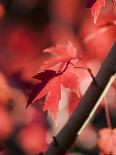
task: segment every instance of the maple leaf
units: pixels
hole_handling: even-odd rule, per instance
[[[60,77],[58,76],[56,77],[55,77],[51,80],[49,82],[39,94],[38,96],[37,94],[37,99],[38,99],[46,95],[47,93],[47,96],[43,110],[49,110],[52,116],[52,117],[56,119],[56,117],[58,109],[58,104],[61,99],[61,84]]]
[[[100,12],[101,8],[105,6],[105,0],[98,0],[93,4],[95,5],[92,5],[91,9],[92,15],[94,19],[94,23],[96,23],[98,16]]]
[[[66,44],[58,45],[55,46],[57,47],[53,47],[45,49],[44,52],[46,52],[50,53],[54,55],[54,57],[49,60],[45,61],[42,67],[41,68],[41,69],[45,69],[44,70],[54,66],[58,64],[60,65],[66,63],[71,60],[73,59],[73,60],[77,59],[77,52],[76,47],[74,47],[72,43],[70,41]]]
[[[77,51],[76,49],[71,42],[68,42],[68,44],[62,45],[58,45],[55,47],[49,48],[44,50],[44,52],[48,52],[54,55],[56,57],[54,57],[49,60],[45,61],[44,65],[42,67],[45,71],[39,73],[32,78],[34,78],[39,80],[40,82],[36,85],[33,88],[31,93],[30,93],[28,101],[27,106],[33,102],[37,100],[38,100],[46,95],[46,99],[44,105],[43,110],[49,110],[52,116],[56,119],[58,110],[59,102],[61,99],[61,85],[62,85],[66,88],[72,89],[70,90],[74,92],[79,96],[80,96],[79,93],[78,80],[77,75],[75,72],[74,67],[71,63],[75,64],[78,60],[77,55]],[[59,64],[58,71],[51,70],[47,70],[50,68]]]
[[[50,79],[52,79],[55,75],[56,77],[56,72],[52,70],[44,70],[46,71],[36,74],[38,75],[33,76],[33,78],[37,79],[43,82],[40,82],[40,83],[33,86],[32,91],[29,95],[29,97],[26,107],[28,107],[28,105],[32,103],[37,95],[39,91],[40,93],[42,89],[43,89]]]
[[[46,95],[47,95],[46,100],[44,104],[43,110],[49,110],[53,118],[56,119],[57,117],[58,108],[59,102],[61,99],[61,85],[64,85],[64,87],[69,88],[74,92],[76,92],[79,96],[78,92],[79,90],[78,86],[78,82],[76,74],[74,74],[71,70],[67,70],[63,72],[59,73],[54,72],[56,71],[50,70],[46,70],[45,72],[39,73],[35,76],[33,77],[41,81],[39,84],[35,85],[30,94],[29,97],[27,106],[33,102],[40,99],[41,98]]]

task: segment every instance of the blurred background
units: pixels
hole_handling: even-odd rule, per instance
[[[33,84],[37,83],[31,77],[36,74],[44,61],[51,57],[51,55],[43,53],[43,49],[62,43],[66,43],[70,40],[77,48],[78,53],[83,56],[83,60],[82,65],[87,64],[91,69],[94,75],[96,74],[102,62],[111,48],[112,44],[116,38],[116,5],[110,0],[106,0],[105,7],[102,8],[96,24],[94,24],[92,15],[91,14],[91,9],[86,8],[86,1],[78,0],[4,0],[0,0],[0,151],[0,155],[39,155],[46,149],[52,138],[61,129],[80,100],[76,95],[63,88],[63,91],[60,109],[56,122],[49,116],[48,112],[43,112],[42,108],[45,98],[29,106],[27,110],[25,109],[29,92]],[[104,104],[101,104],[91,121],[80,136],[77,139],[69,154],[72,155],[96,155],[100,152],[97,145],[98,135],[98,131],[102,128],[107,127],[106,119],[105,115]],[[105,100],[109,107],[112,126],[115,127],[116,123],[116,82],[114,82],[107,95]],[[85,71],[80,70],[80,90],[83,95],[91,80],[90,75]]]

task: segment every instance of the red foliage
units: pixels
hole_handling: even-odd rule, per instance
[[[33,78],[35,78],[41,81],[41,82],[34,87],[29,97],[28,104],[26,105],[28,105],[32,102],[36,101],[36,100],[41,98],[47,94],[48,95],[45,102],[44,110],[50,110],[50,112],[54,119],[55,118],[56,118],[58,110],[58,104],[61,99],[61,87],[62,83],[66,88],[69,88],[74,92],[78,94],[79,94],[78,83],[77,76],[74,71],[73,67],[71,66],[71,62],[72,64],[74,60],[77,61],[78,61],[77,57],[77,53],[76,49],[72,44],[70,41],[68,44],[63,47],[64,46],[56,46],[54,49],[53,47],[46,50],[44,50],[53,54],[55,54],[58,56],[55,58],[53,58],[45,62],[42,68],[47,69],[45,68],[49,68],[58,64],[60,64],[60,70],[58,70],[58,72],[51,70],[45,70],[45,72],[40,73]]]
[[[57,73],[54,71],[50,71],[50,70],[40,73],[36,76],[35,77],[42,81],[40,82],[42,83],[37,84],[34,88],[32,92],[29,97],[28,104],[30,104],[33,100],[33,102],[41,98],[47,94],[49,95],[47,96],[44,108],[44,110],[50,110],[51,113],[54,118],[56,118],[56,116],[58,109],[58,104],[61,98],[61,84],[63,84],[66,88],[70,88],[73,91],[77,93],[78,93],[78,84],[77,77],[74,73],[67,69],[65,72]]]
[[[68,114],[72,112],[78,104],[80,99],[80,95],[83,95],[88,87],[92,79],[86,68],[78,68],[78,66],[85,66],[90,68],[93,75],[95,75],[99,67],[94,59],[97,59],[103,61],[109,50],[113,41],[116,37],[115,25],[115,8],[113,13],[112,5],[114,0],[106,0],[110,5],[105,4],[105,0],[87,0],[87,7],[91,9],[89,10],[84,7],[85,1],[78,0],[65,0],[57,1],[51,0],[46,2],[41,0],[21,0],[11,1],[5,0],[0,2],[0,72],[0,143],[11,136],[12,132],[17,130],[17,125],[19,130],[14,136],[15,140],[18,133],[19,135],[19,140],[22,147],[29,154],[31,154],[43,151],[46,145],[46,130],[45,126],[49,126],[49,120],[46,119],[46,113],[43,113],[42,109],[50,111],[51,115],[55,118],[57,117],[57,113],[59,109],[59,102],[62,106],[61,107],[64,116],[64,109],[67,118],[61,120],[65,120],[68,118]],[[30,106],[28,110],[25,110],[26,97],[27,93],[35,79],[40,81],[33,87],[28,100],[28,105],[37,100],[42,103],[38,105]],[[114,88],[113,86],[106,97],[108,103],[115,114],[115,105],[114,101],[116,96]],[[105,5],[101,16],[96,25],[89,18],[89,11],[91,10],[95,22],[96,22],[101,9]],[[44,50],[45,55],[40,51],[55,42],[60,44],[54,47],[48,48]],[[84,55],[84,61],[79,62],[79,54]],[[38,71],[40,67],[39,73],[33,77],[32,82],[29,81],[34,73]],[[66,98],[62,97],[64,87],[66,87]],[[46,96],[45,101],[43,106],[43,100],[40,99],[44,96]],[[46,12],[48,16],[48,8],[50,9],[49,14],[50,18],[46,17]],[[108,26],[106,22],[113,23],[113,25]],[[47,60],[49,54],[52,54],[51,58]],[[75,48],[71,42],[73,42],[76,46]],[[58,128],[60,128],[63,121],[61,123]],[[72,40],[65,44],[68,40]],[[27,124],[32,123],[32,126]],[[69,98],[68,104],[66,103]],[[20,72],[20,75],[16,74]]]
[[[61,64],[67,63],[67,62],[72,60],[73,58],[73,60],[78,59],[77,55],[77,51],[76,49],[70,41],[66,44],[58,45],[55,46],[57,47],[52,47],[44,50],[44,52],[47,52],[53,54],[55,57],[49,60],[45,61],[41,68],[43,69],[47,69],[56,65],[58,64],[62,65]]]
[[[116,144],[116,129],[114,128],[115,129],[103,128],[105,129],[101,129],[99,132],[99,136],[100,136],[98,140],[98,145],[101,151],[101,153],[102,151],[104,155],[111,154],[116,154],[116,146],[115,148]]]

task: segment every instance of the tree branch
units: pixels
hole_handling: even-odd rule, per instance
[[[79,134],[83,128],[95,111],[95,110],[105,94],[107,89],[105,88],[109,88],[114,78],[114,76],[116,72],[116,42],[115,42],[108,55],[102,65],[98,73],[95,78],[97,85],[93,81],[90,85],[85,94],[81,100],[79,104],[75,109],[75,110],[68,121],[55,138],[55,142],[54,139],[51,144],[48,147],[48,148],[44,154],[45,155],[64,155],[69,149],[75,141],[76,137],[77,137],[77,133]],[[58,145],[56,145],[56,140],[57,142]]]

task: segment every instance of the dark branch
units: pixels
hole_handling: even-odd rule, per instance
[[[59,144],[62,149],[61,149],[55,145],[54,140],[48,147],[48,148],[44,154],[45,155],[64,155],[70,148],[75,141],[77,136],[77,134],[85,123],[85,122],[94,108],[97,102],[103,93],[112,76],[113,76],[116,64],[116,42],[115,42],[109,54],[101,66],[101,67],[98,73],[95,78],[98,84],[96,86],[93,80],[85,94],[78,105],[70,118],[66,124],[61,130],[56,137],[57,140]]]

